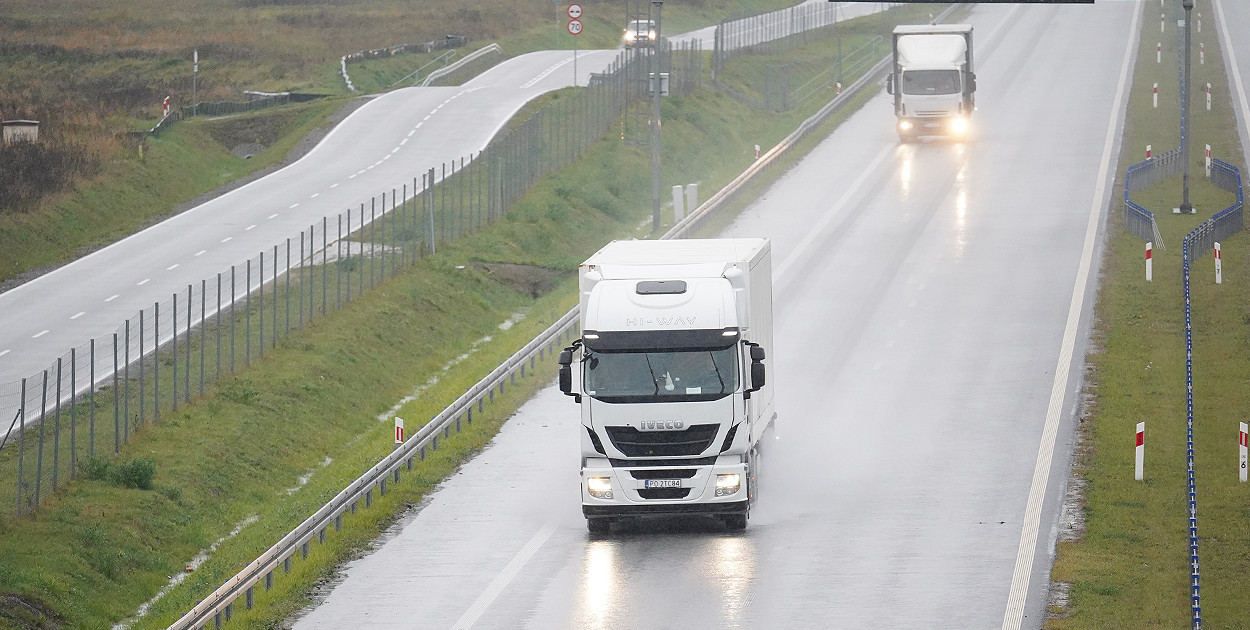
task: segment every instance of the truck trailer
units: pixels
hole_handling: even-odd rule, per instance
[[[607,534],[613,521],[655,515],[711,514],[731,529],[744,529],[758,493],[765,444],[774,437],[776,415],[772,388],[765,377],[765,357],[772,347],[771,244],[764,238],[649,240],[613,241],[579,266],[581,337],[559,354],[560,389],[580,406],[581,484],[582,509],[591,534]]]
[[[893,95],[898,134],[903,143],[924,136],[943,136],[962,139],[968,132],[970,117],[975,108],[976,79],[973,67],[972,25],[964,24],[949,25],[899,25],[893,31],[893,63],[891,72],[887,77],[887,92]]]

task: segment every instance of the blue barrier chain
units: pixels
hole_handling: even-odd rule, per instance
[[[1192,630],[1201,630],[1200,581],[1197,523],[1196,492],[1194,462],[1194,413],[1193,390],[1192,330],[1190,287],[1190,267],[1189,250],[1192,233],[1183,240],[1182,247],[1185,315],[1186,360],[1187,410],[1187,463],[1188,485],[1189,535],[1191,574]]]

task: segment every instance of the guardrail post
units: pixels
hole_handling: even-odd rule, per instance
[[[283,559],[283,567],[284,573],[290,573],[291,569],[291,560],[290,556]]]
[[[323,527],[319,532],[319,544],[325,544],[327,537],[327,533],[326,528]]]
[[[245,592],[245,606],[247,610],[251,610],[254,605],[254,587],[248,587]]]
[[[271,590],[273,583],[273,573],[274,572],[270,571],[266,573],[264,581],[264,587],[266,591]]]
[[[214,627],[219,630],[222,626],[222,613],[218,612],[214,617]]]
[[[301,546],[301,559],[307,559],[310,552],[310,545],[309,541],[305,541]]]
[[[380,481],[379,486],[380,494],[384,497],[387,493],[387,478],[383,477]]]
[[[342,523],[342,515],[341,513],[335,516],[335,531],[337,532],[341,531]]]
[[[371,507],[372,501],[372,488],[371,488],[365,492],[365,507]]]

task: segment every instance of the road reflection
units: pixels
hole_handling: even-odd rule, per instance
[[[746,614],[754,598],[753,587],[759,565],[759,552],[749,530],[745,532],[726,532],[718,522],[707,519],[650,519],[614,527],[612,534],[600,539],[588,539],[584,550],[581,574],[582,593],[569,620],[572,628],[595,630],[629,627],[654,627],[694,620],[702,627],[735,628],[746,626]]]

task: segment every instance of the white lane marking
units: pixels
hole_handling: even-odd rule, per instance
[[[775,272],[776,277],[784,277],[790,266],[794,264],[801,254],[807,251],[814,241],[821,236],[828,224],[841,214],[841,210],[857,192],[869,176],[878,172],[881,163],[896,148],[888,146],[877,155],[869,166],[865,168],[853,183],[849,186],[838,200],[828,211],[824,212],[822,218],[813,228],[809,230],[808,234],[800,244],[791,250],[791,255],[782,262]]]
[[[115,294],[104,300],[106,303],[110,302],[120,297],[118,294]]]
[[[398,152],[399,148],[400,147],[396,147],[389,153],[393,154],[397,152]],[[402,147],[402,142],[401,145]]]
[[[1139,3],[1134,12],[1115,97],[1111,108],[1102,157],[1090,210],[1082,253],[1076,276],[1038,453],[1027,503],[1014,571],[1002,625],[1002,630],[1017,630],[1021,627],[1041,522],[1041,512],[1048,484],[1060,417],[1088,280],[1090,275],[1097,231],[1102,219],[1101,211],[1116,137],[1117,123],[1123,109],[1123,100],[1130,71],[1132,53],[1140,38],[1138,33],[1143,5]]]
[[[531,87],[561,67],[568,64],[573,60],[572,55],[564,60],[557,63],[551,66],[520,86],[522,88],[529,88]]]
[[[194,255],[196,257],[197,257],[201,256],[207,252],[207,250],[201,250]]]
[[[32,339],[36,339],[41,337],[51,331],[45,329],[45,330],[42,331],[32,336]]]
[[[330,186],[331,189],[335,188],[339,186],[339,183],[335,183]]]
[[[279,216],[277,213],[275,213],[268,216],[267,219],[271,220]]]
[[[408,138],[404,138],[400,143],[400,146],[406,145],[407,141],[408,143]]]
[[[289,206],[289,209],[293,209],[299,206],[300,205],[297,201],[297,203],[294,203]]]
[[[407,138],[409,138],[413,135],[415,134],[416,128],[412,129],[407,135]]]
[[[356,177],[359,174],[353,174],[348,176],[348,179],[352,179]]]
[[[427,121],[429,120],[431,116],[430,115],[426,115],[423,119],[422,122]]]
[[[230,241],[234,237],[227,237],[219,241],[222,243],[226,243]]]
[[[139,282],[138,282],[136,286],[142,286],[149,282],[150,282],[150,277],[149,279],[145,279]]]
[[[390,159],[391,155],[387,155],[381,160],[384,161]]]
[[[383,160],[379,160],[372,166],[377,166],[382,164],[383,162]]]
[[[419,123],[418,123],[414,129],[415,132],[415,129],[418,129],[425,123],[421,122]]]
[[[309,199],[318,197],[321,194],[318,192],[316,193],[311,194]]]
[[[555,528],[551,525],[544,525],[506,566],[455,624],[451,630],[468,630],[479,618],[526,563],[546,541],[552,534]]]
[[[367,169],[362,169],[355,174],[358,175],[363,174],[368,171],[367,170]]]
[[[2,357],[5,355],[6,355],[12,351],[9,349],[7,349],[3,351],[0,351],[0,357]]]
[[[1225,50],[1237,94],[1241,107],[1241,114],[1240,119],[1246,127],[1248,133],[1250,133],[1250,123],[1247,118],[1250,114],[1250,103],[1248,103],[1246,91],[1242,82],[1242,78],[1233,48],[1229,42],[1233,41],[1230,37],[1221,0],[1214,0],[1214,7],[1219,15],[1219,21],[1223,35],[1223,40],[1226,44]]]
[[[86,314],[85,312],[78,312],[78,313],[70,317],[70,320],[75,320]]]
[[[175,269],[179,266],[179,264],[175,264],[170,266],[165,270],[170,271],[171,271]]]
[[[250,231],[256,227],[258,227],[254,224],[245,228],[245,231]]]

